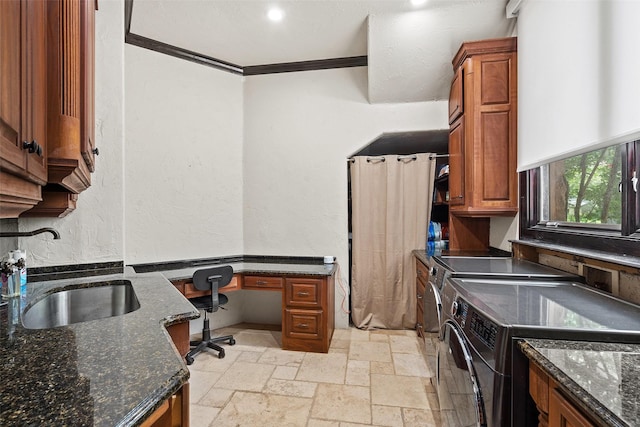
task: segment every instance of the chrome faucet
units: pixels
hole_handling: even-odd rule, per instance
[[[0,232],[0,238],[5,237],[28,237],[43,233],[48,232],[52,234],[54,239],[61,239],[59,232],[53,228],[47,227],[41,228],[33,231],[25,232]]]

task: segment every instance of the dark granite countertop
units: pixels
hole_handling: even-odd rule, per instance
[[[640,424],[640,344],[633,344],[527,339],[520,342],[520,347],[526,356],[544,369],[573,399],[584,413],[588,414],[595,421],[607,426],[636,426]]]
[[[324,264],[321,258],[316,257],[252,256],[243,255],[219,258],[173,261],[162,263],[143,264],[133,265],[128,267],[137,272],[157,271],[162,273],[164,277],[170,280],[188,279],[192,277],[194,272],[199,269],[221,265],[231,265],[235,273],[262,275],[297,276],[331,276],[337,270],[337,264]]]
[[[179,322],[197,318],[200,314],[160,273],[130,274],[125,273],[91,277],[29,283],[27,307],[44,295],[67,287],[85,287],[98,282],[130,280],[140,304],[139,309],[123,315],[47,329],[27,330],[18,323],[12,333],[8,323],[11,303],[0,307],[0,426],[52,425],[61,426],[113,426],[138,425],[189,379],[189,371],[176,350],[165,327]]]
[[[429,265],[429,259],[433,257],[436,258],[440,256],[482,256],[484,257],[491,256],[510,257],[512,254],[506,251],[495,248],[489,248],[489,251],[453,251],[447,250],[439,251],[437,254],[429,255],[425,249],[416,249],[412,251],[412,254],[425,265]]]
[[[335,264],[310,265],[298,264],[282,264],[237,262],[239,263],[229,263],[225,264],[233,267],[234,273],[265,275],[263,274],[286,276],[328,276],[332,275],[336,268]],[[216,266],[214,265],[201,265],[199,266],[191,267],[175,270],[170,270],[162,271],[163,276],[170,280],[184,279],[192,277],[194,272],[203,268]]]
[[[216,265],[232,265],[236,273],[308,276],[329,276],[335,273],[338,264],[323,264],[320,257],[297,257],[234,256],[222,258],[164,262],[123,267],[122,263],[109,263],[104,265],[47,267],[31,269],[26,309],[45,295],[64,289],[92,286],[125,280],[130,280],[141,307],[127,314],[47,329],[31,330],[22,327],[20,322],[10,326],[11,302],[0,307],[0,426],[14,426],[66,425],[73,426],[138,426],[167,398],[177,391],[189,379],[189,371],[176,350],[166,329],[170,325],[199,317],[199,313],[168,280],[191,278],[196,270]],[[117,274],[99,274],[116,270],[125,271]]]

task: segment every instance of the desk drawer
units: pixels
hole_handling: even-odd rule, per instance
[[[324,299],[323,294],[324,288],[322,279],[301,278],[295,279],[287,278],[285,281],[285,306],[295,306],[309,308],[321,308]]]
[[[283,332],[288,338],[299,339],[308,339],[317,340],[322,339],[323,333],[324,318],[322,310],[313,310],[285,309],[285,317],[283,325],[285,329]]]
[[[281,291],[283,287],[283,283],[284,281],[282,277],[258,276],[245,276],[244,278],[243,289],[264,290],[274,290]]]

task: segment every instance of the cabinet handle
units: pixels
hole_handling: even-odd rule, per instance
[[[305,323],[302,323],[295,326],[299,327],[298,328],[306,329],[310,326],[309,325]]]
[[[97,156],[99,155],[99,150],[96,146],[96,148],[92,149],[92,153]]]
[[[297,293],[297,296],[303,297],[304,296],[309,296],[309,292],[305,292],[301,291]]]
[[[417,294],[417,299],[420,300],[424,297],[420,294]]]
[[[258,280],[257,282],[256,280],[256,285],[261,286],[266,285],[269,283],[266,281]]]
[[[452,198],[457,199],[461,199],[464,197],[461,195],[457,195],[459,196],[455,196]]]
[[[23,149],[28,149],[29,154],[30,153],[35,153],[39,156],[42,156],[42,147],[38,144],[36,140],[32,140],[31,142],[23,141]]]

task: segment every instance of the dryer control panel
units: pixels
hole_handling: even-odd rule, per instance
[[[495,349],[497,334],[498,336],[498,326],[494,323],[474,312],[472,312],[469,328],[472,334],[479,338],[491,350]]]

